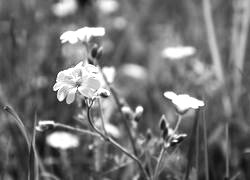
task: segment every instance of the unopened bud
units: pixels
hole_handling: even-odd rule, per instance
[[[100,59],[103,53],[103,47],[101,47],[103,46],[99,47],[97,51],[96,58],[98,61]]]
[[[55,122],[53,121],[47,120],[49,121],[40,121],[38,122],[38,126],[36,126],[36,130],[39,131],[45,131],[53,129],[55,126]]]
[[[110,91],[107,90],[103,88],[101,88],[97,91],[97,95],[102,97],[105,98],[109,97],[111,95]]]
[[[167,127],[166,119],[165,115],[162,115],[159,123],[160,128],[163,132]]]
[[[97,56],[98,49],[98,45],[96,44],[95,43],[91,50],[91,56],[94,58],[98,57]]]
[[[137,106],[135,110],[135,116],[134,120],[137,122],[139,122],[141,118],[144,111],[143,107],[141,106]]]
[[[146,136],[147,141],[151,140],[152,136],[152,133],[150,129],[147,129]]]
[[[133,117],[133,112],[129,106],[123,106],[121,110],[122,110],[123,113],[126,118],[127,119],[131,120]]]

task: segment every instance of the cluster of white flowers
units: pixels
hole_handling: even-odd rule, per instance
[[[84,66],[82,62],[73,67],[65,70],[64,70],[58,73],[56,81],[56,83],[53,87],[54,92],[55,91],[59,91],[57,93],[57,97],[59,101],[63,101],[66,97],[66,100],[67,104],[71,104],[75,99],[75,96],[77,92],[78,92],[85,97],[90,98],[92,98],[99,89],[101,86],[100,79],[100,75],[97,67],[94,66],[90,64],[85,64]]]
[[[70,44],[74,44],[80,41],[81,42],[89,42],[92,37],[97,37],[104,36],[105,34],[105,29],[102,27],[84,27],[74,31],[67,31],[63,33],[60,37],[61,42],[64,43],[69,42]]]

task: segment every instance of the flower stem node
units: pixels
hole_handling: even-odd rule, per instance
[[[48,121],[40,121],[38,122],[38,126],[36,126],[36,130],[38,131],[42,131],[41,132],[53,129],[55,126],[55,122],[50,120],[46,120]]]

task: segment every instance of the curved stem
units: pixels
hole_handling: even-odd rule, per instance
[[[131,153],[110,137],[104,134],[96,127],[92,121],[91,115],[90,114],[91,106],[88,106],[87,109],[87,113],[88,121],[90,125],[96,133],[100,135],[106,142],[108,142],[114,146],[125,154],[132,159],[137,163],[145,178],[148,180],[150,179],[141,162],[136,156]]]

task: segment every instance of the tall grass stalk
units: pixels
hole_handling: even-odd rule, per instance
[[[187,164],[185,176],[185,180],[188,180],[190,171],[192,165],[192,161],[194,152],[194,147],[195,149],[195,153],[198,154],[199,152],[197,150],[197,144],[200,142],[197,142],[197,128],[199,124],[198,122],[199,120],[199,109],[198,109],[195,114],[195,116],[192,129],[191,131],[191,135],[189,143],[187,158]],[[195,143],[195,147],[194,145]]]
[[[205,167],[205,179],[208,180],[209,180],[209,169],[208,154],[208,147],[207,132],[207,126],[205,117],[206,107],[204,107],[203,111],[202,109],[202,114],[203,130],[204,146],[204,151]]]

